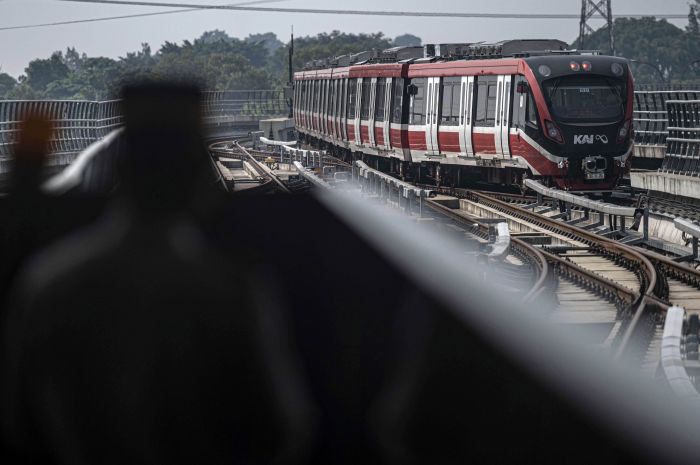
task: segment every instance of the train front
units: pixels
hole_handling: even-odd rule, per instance
[[[609,190],[615,187],[628,168],[628,160],[632,152],[633,83],[627,60],[608,56],[575,55],[527,57],[526,62],[532,72],[530,76],[531,85],[539,116],[540,124],[536,136],[548,159],[549,172],[541,174],[551,178],[559,188],[575,191],[592,191]]]

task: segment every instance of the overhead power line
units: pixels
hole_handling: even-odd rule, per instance
[[[483,13],[449,12],[385,11],[358,10],[322,9],[294,8],[270,8],[250,6],[210,5],[174,3],[164,2],[134,1],[102,0],[57,0],[59,1],[139,6],[180,8],[184,7],[194,9],[248,11],[272,13],[291,13],[314,14],[341,15],[380,16],[405,17],[463,18],[523,19],[579,19],[581,15],[575,14],[520,13]],[[639,18],[652,16],[665,19],[687,19],[687,14],[619,14],[614,17]]]
[[[25,25],[9,26],[0,27],[0,31],[10,30],[27,29],[47,27],[65,25],[96,22],[143,17],[163,15],[174,14],[197,11],[206,11],[206,9],[196,8],[181,9],[155,12],[115,16],[63,21]],[[227,6],[239,6],[279,2],[289,0],[258,0],[233,4]]]

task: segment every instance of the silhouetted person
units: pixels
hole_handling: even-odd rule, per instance
[[[125,463],[292,463],[302,458],[308,437],[308,409],[292,350],[286,340],[274,300],[259,291],[255,273],[244,263],[230,264],[206,243],[187,209],[201,179],[206,178],[207,160],[203,151],[199,91],[185,86],[144,84],[124,90],[126,124],[125,151],[120,163],[120,194],[117,203],[102,223],[52,248],[31,264],[24,274],[5,329],[7,341],[3,367],[3,437],[19,457],[30,461],[72,464]]]
[[[49,142],[53,132],[53,126],[47,115],[28,114],[20,125],[17,143],[14,149],[14,154],[10,176],[9,193],[3,201],[0,222],[0,315],[2,315],[6,300],[6,296],[12,284],[14,277],[25,258],[36,248],[44,244],[49,240],[46,198],[41,192],[40,185],[49,148]]]

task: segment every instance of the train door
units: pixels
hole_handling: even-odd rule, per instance
[[[364,78],[358,78],[356,81],[356,92],[355,97],[356,101],[355,112],[355,138],[356,144],[361,145],[361,105],[362,89],[362,85]]]
[[[310,111],[311,124],[311,128],[315,133],[317,130],[317,124],[318,120],[317,118],[318,96],[318,83],[315,79],[311,81]]]
[[[509,124],[511,97],[511,75],[498,75],[498,83],[496,105],[495,132],[495,138],[496,154],[501,157],[505,158],[510,157],[509,140]]]
[[[428,154],[439,154],[438,133],[438,113],[440,100],[439,96],[440,82],[440,77],[434,78],[428,78],[426,98],[426,119],[425,123],[426,139],[426,150]]]
[[[460,111],[459,130],[460,152],[469,156],[474,155],[472,140],[472,116],[474,89],[474,76],[463,76],[460,91]]]
[[[391,149],[390,131],[391,127],[390,119],[390,113],[392,98],[392,90],[393,78],[389,77],[385,81],[384,103],[383,132],[383,144],[386,149]]]
[[[372,147],[376,146],[375,129],[375,113],[377,90],[377,78],[371,78],[371,81],[369,95],[370,100],[368,118],[368,135],[369,145]]]
[[[330,88],[331,80],[326,78],[323,82],[323,132],[327,137],[331,131],[328,122],[328,117],[330,113],[330,107],[331,97]]]
[[[340,107],[339,112],[340,134],[340,138],[345,141],[348,139],[347,134],[347,122],[346,103],[347,97],[346,93],[347,89],[347,78],[342,78],[339,83],[340,89],[340,101],[339,99]]]
[[[335,139],[337,138],[335,117],[336,113],[336,86],[337,80],[332,79],[328,81],[330,82],[329,89],[330,98],[329,111],[329,132],[332,138]]]
[[[333,106],[333,133],[336,139],[340,139],[340,89],[342,82],[340,79],[333,79],[333,95],[335,95]]]

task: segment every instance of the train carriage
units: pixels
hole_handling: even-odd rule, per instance
[[[343,58],[295,74],[295,117],[298,131],[309,143],[327,148],[347,158],[374,158],[375,163],[408,178],[420,177],[421,169],[436,180],[456,184],[470,178],[499,183],[519,183],[523,177],[535,177],[566,190],[591,191],[612,189],[623,175],[632,149],[632,126],[633,83],[627,60],[566,50],[564,42],[547,40],[516,40],[491,45],[467,44],[399,48]]]

